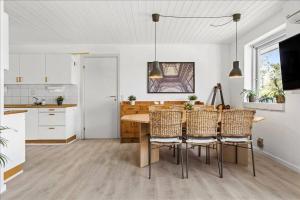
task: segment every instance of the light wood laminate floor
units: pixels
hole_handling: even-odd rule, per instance
[[[181,179],[180,165],[176,165],[171,151],[167,149],[162,149],[160,162],[152,166],[152,179],[148,181],[148,168],[137,168],[137,161],[134,156],[136,144],[121,144],[116,140],[87,140],[77,141],[69,145],[35,146],[26,146],[26,163],[24,167],[24,173],[7,183],[7,192],[1,196],[0,200],[55,200],[66,199],[75,200],[80,199],[84,200],[103,199],[174,199],[262,199],[266,200],[285,199],[300,199],[300,175],[265,157],[256,153],[257,178],[252,176],[251,165],[244,167],[225,163],[223,179],[218,178],[217,169],[217,163],[214,159],[210,165],[206,165],[204,156],[200,160],[196,155],[196,151],[190,154],[190,161],[189,179]]]

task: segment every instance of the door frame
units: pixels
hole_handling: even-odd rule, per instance
[[[116,82],[117,88],[117,98],[116,96],[117,102],[117,135],[119,139],[120,137],[120,89],[120,55],[118,54],[87,54],[89,55],[85,55],[81,56],[80,60],[82,61],[80,65],[80,74],[81,79],[80,84],[80,97],[81,101],[80,104],[82,105],[81,114],[81,122],[82,120],[81,127],[81,139],[86,140],[85,133],[85,93],[84,89],[85,85],[85,62],[84,60],[88,58],[116,58],[117,64],[117,75],[116,79],[117,83]]]

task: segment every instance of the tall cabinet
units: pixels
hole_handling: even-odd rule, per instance
[[[10,54],[10,66],[8,71],[5,71],[5,84],[75,84],[74,76],[75,66],[72,55],[66,54]]]

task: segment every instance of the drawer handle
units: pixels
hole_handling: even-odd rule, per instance
[[[54,114],[48,114],[51,115],[56,115]]]
[[[55,111],[55,109],[49,109],[49,111]]]
[[[56,128],[49,128],[50,130],[54,130]]]

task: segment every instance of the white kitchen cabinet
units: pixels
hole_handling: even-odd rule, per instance
[[[72,56],[68,54],[47,54],[46,57],[46,71],[47,83],[50,84],[73,84],[74,82],[74,71],[75,65],[73,61]]]
[[[45,83],[45,56],[41,54],[21,54],[20,57],[20,80],[21,84],[41,84]]]
[[[5,70],[4,73],[5,84],[19,84],[20,68],[20,56],[16,54],[10,54],[9,57],[9,66],[10,64],[9,70]]]
[[[26,116],[26,135],[26,140],[32,140],[37,138],[38,136],[38,109],[32,108],[28,109],[26,108],[27,111]]]
[[[1,32],[2,30],[1,39],[1,49],[2,57],[1,64],[4,68],[4,70],[9,70],[9,18],[8,14],[4,12],[2,15]]]

